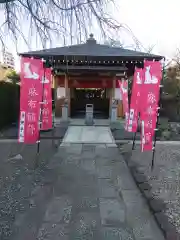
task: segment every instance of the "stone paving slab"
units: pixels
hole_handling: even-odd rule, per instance
[[[125,207],[122,201],[120,205],[119,201],[116,199],[102,199],[101,197],[100,202],[100,210],[101,220],[101,224],[105,226],[116,226],[120,225],[120,224],[125,222]]]
[[[133,240],[134,238],[132,236],[132,232],[130,228],[129,230],[127,226],[123,226],[118,228],[108,227],[103,227],[102,230],[103,239],[106,240],[118,240],[122,239],[122,240],[124,239],[129,240]]]
[[[67,226],[65,226],[61,224],[53,224],[50,222],[44,222],[39,230],[38,237],[37,235],[37,240],[60,240],[58,239],[64,240],[68,240],[69,238],[69,233],[66,227]]]
[[[70,199],[68,195],[63,195],[65,196],[57,197],[56,197],[53,199],[52,200],[48,207],[47,212],[46,210],[44,221],[56,223],[60,223],[59,222],[66,224],[64,223],[69,223],[71,218],[72,204],[72,199]]]
[[[98,212],[99,204],[99,199],[96,197],[91,195],[89,196],[78,197],[76,200],[76,209],[78,209],[79,211],[86,212],[90,212],[88,211],[94,212]]]
[[[113,185],[112,181],[109,179],[98,179],[98,185],[100,186],[99,189],[99,194],[100,198],[115,198],[117,197],[117,193],[116,190]]]
[[[134,183],[132,178],[126,165],[117,149],[107,147],[107,145],[99,147],[95,147],[74,145],[71,150],[71,146],[61,146],[58,152],[47,167],[45,176],[52,175],[54,170],[54,177],[49,178],[48,182],[44,180],[46,185],[50,187],[51,193],[44,203],[41,197],[38,202],[37,194],[43,195],[44,190],[40,187],[33,191],[32,201],[36,200],[36,204],[31,211],[25,213],[26,222],[21,221],[19,228],[19,232],[25,228],[27,222],[33,222],[33,234],[26,228],[26,234],[12,240],[26,239],[27,240],[56,240],[60,239],[65,240],[78,240],[82,239],[91,240],[146,240],[164,240],[163,236],[156,224],[143,199],[141,194]],[[42,210],[37,219],[36,214],[39,205],[43,206]],[[86,152],[88,156],[93,155],[93,158],[86,157]],[[130,184],[132,188],[127,188]],[[35,220],[37,221],[33,221],[33,216]]]
[[[66,134],[63,140],[63,144],[68,143],[98,143],[103,143],[107,144],[107,143],[111,144],[114,143],[115,145],[115,142],[110,129],[109,127],[91,126],[70,126],[68,129]]]
[[[99,230],[100,228],[100,221],[98,212],[94,213],[81,212],[77,214],[72,227],[71,230],[70,238],[68,239],[89,239],[87,240],[93,239],[97,239],[97,240],[101,238]]]

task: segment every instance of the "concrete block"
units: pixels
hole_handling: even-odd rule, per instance
[[[167,235],[169,233],[174,233],[172,232],[176,233],[176,231],[175,226],[171,225],[173,224],[169,222],[168,217],[162,212],[158,212],[160,213],[155,213],[155,215],[154,215],[161,228],[165,233]]]
[[[152,191],[146,190],[143,191],[145,197],[146,197],[147,200],[149,200],[153,199],[153,194],[150,192]]]
[[[165,210],[166,206],[166,205],[162,200],[158,199],[153,199],[149,201],[149,204],[153,211],[156,212],[160,212]]]
[[[149,183],[147,182],[143,182],[145,183],[140,183],[139,186],[140,190],[142,190],[144,192],[146,190],[150,191],[151,189],[151,187]]]
[[[138,184],[142,183],[147,182],[147,179],[145,175],[143,174],[138,173],[135,171],[131,173],[134,175],[132,176],[136,179],[135,180]]]

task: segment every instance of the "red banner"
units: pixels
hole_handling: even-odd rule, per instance
[[[43,89],[43,97],[42,114],[42,121],[41,130],[47,130],[52,129],[52,94],[51,89],[52,79],[51,70],[52,69],[49,68],[45,69],[41,72],[42,80],[44,79],[44,81],[42,83],[44,84]]]
[[[39,122],[40,106],[40,102],[42,99],[42,85],[40,79],[40,71],[41,73],[43,67],[43,63],[41,60],[37,59],[26,58],[22,58],[21,61],[21,73],[20,75],[21,79],[20,102],[20,111],[19,128],[19,132],[18,141],[30,144],[34,143],[38,140],[39,132]]]
[[[142,127],[141,134],[141,147],[142,151],[151,151],[152,149],[153,143],[153,139],[155,131],[157,119],[158,108],[159,98],[160,88],[160,84],[162,77],[161,63],[160,62],[150,61],[146,61],[144,64],[144,80],[141,91],[141,113],[140,111],[141,123]]]
[[[132,91],[131,98],[130,109],[128,123],[128,132],[135,132],[137,131],[138,123],[138,116],[140,109],[140,91],[142,84],[143,74],[143,70],[141,69],[136,68],[135,71],[133,80]]]
[[[128,125],[129,111],[128,95],[128,81],[127,81],[123,79],[122,78],[122,83],[120,80],[118,81],[120,90],[122,95],[123,104],[123,108],[125,116],[125,127],[126,131],[128,129]]]

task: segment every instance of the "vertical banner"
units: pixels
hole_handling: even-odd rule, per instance
[[[137,130],[138,124],[138,116],[140,109],[140,92],[142,84],[143,74],[143,70],[141,69],[135,68],[134,76],[133,80],[132,91],[131,98],[130,109],[128,123],[128,132],[134,132],[134,134]]]
[[[123,108],[125,116],[125,130],[129,129],[128,128],[128,124],[129,112],[128,94],[128,81],[127,81],[123,79],[122,78],[122,82],[119,80],[118,79],[119,86],[122,96],[123,104]]]
[[[39,133],[39,121],[40,107],[40,103],[42,100],[42,84],[40,78],[40,71],[41,73],[43,67],[43,63],[40,59],[22,58],[21,61],[21,72],[20,76],[21,80],[20,95],[20,113],[19,126],[18,141],[30,144],[36,143],[38,139]]]
[[[47,130],[52,129],[52,93],[51,89],[52,81],[51,69],[50,68],[46,68],[42,71],[41,72],[41,76],[43,87],[43,102],[41,110],[42,112],[42,121],[41,130]]]
[[[151,151],[152,149],[153,143],[153,139],[155,131],[157,119],[158,108],[160,89],[160,84],[162,77],[161,63],[156,61],[145,61],[144,66],[143,72],[144,76],[144,81],[141,90],[141,97],[140,95],[141,103],[141,113],[140,111],[141,123],[142,127],[141,134],[141,148],[142,152],[145,151]]]

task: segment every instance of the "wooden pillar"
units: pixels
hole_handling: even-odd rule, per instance
[[[116,81],[116,77],[114,76],[113,75],[112,84],[112,88],[110,90],[110,95],[109,102],[110,100],[109,105],[109,117],[111,117],[111,112],[112,104],[112,100],[115,96]]]
[[[61,117],[62,112],[61,103],[62,105],[62,100],[57,98],[57,88],[59,87],[58,82],[58,77],[56,76],[54,76],[54,80],[55,94],[55,116],[57,117]]]
[[[70,91],[69,84],[68,83],[69,79],[67,74],[65,74],[64,84],[65,88],[65,99],[69,100],[68,101],[68,116],[70,116],[71,111],[70,107],[71,109],[71,102]]]
[[[57,77],[53,75],[52,78],[52,86],[56,91],[57,89],[57,85],[58,87],[57,81]]]
[[[57,92],[57,84],[55,78],[55,77],[53,74],[52,76],[51,89],[53,89],[54,98],[54,102],[51,103],[54,104],[54,107],[56,106]],[[53,110],[53,114],[55,110],[55,107]]]
[[[123,114],[123,109],[122,98],[121,100],[117,98],[116,101],[117,99],[117,117],[123,117],[124,113]],[[116,81],[116,75],[113,80],[113,94],[112,98],[113,98],[117,97],[115,95],[115,90],[117,86],[116,83],[117,79]],[[120,91],[119,88],[118,90]]]
[[[123,109],[122,95],[121,94],[121,98],[118,99],[117,112],[117,116],[118,118],[122,118],[124,116]],[[119,91],[121,90],[119,89],[118,89]]]
[[[118,105],[117,109],[118,113],[117,111],[117,116],[121,118],[124,116],[123,109],[123,105],[122,100],[118,100]]]
[[[112,94],[112,98],[115,98],[115,94],[116,82],[116,76],[114,76],[113,79],[113,85]]]
[[[65,92],[65,98],[68,99],[68,76],[69,75],[65,74],[64,82]]]
[[[57,110],[58,106],[56,105],[58,105],[57,100],[57,87],[58,89],[57,77],[53,75],[53,81],[54,95],[54,99],[55,103],[54,101],[55,109],[55,117],[57,117]]]

